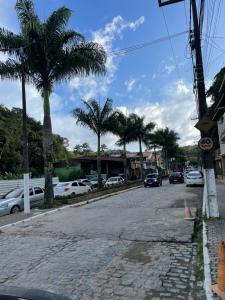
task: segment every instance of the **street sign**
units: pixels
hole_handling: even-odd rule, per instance
[[[211,138],[209,137],[204,137],[200,139],[198,143],[199,148],[205,151],[207,151],[211,150],[213,146],[213,142]]]
[[[196,128],[201,131],[205,133],[208,133],[216,124],[215,122],[211,120],[208,116],[205,116],[197,122],[195,126],[195,128]]]

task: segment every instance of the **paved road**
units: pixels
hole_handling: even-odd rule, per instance
[[[190,206],[200,205],[200,189],[187,188],[183,185],[171,185],[165,184],[160,188],[141,188],[124,193],[81,207],[67,209],[48,216],[42,216],[32,221],[2,230],[0,244],[1,253],[0,260],[0,284],[18,286],[39,288],[68,296],[72,299],[86,300],[93,299],[105,300],[110,299],[195,299],[196,283],[196,251],[195,246],[192,242],[193,222],[183,221],[184,205],[184,199],[188,202]]]

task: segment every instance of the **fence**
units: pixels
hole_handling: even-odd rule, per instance
[[[17,180],[0,180],[0,194],[1,196],[5,194],[11,190],[15,188],[23,188],[23,179],[19,179]],[[31,187],[34,186],[38,186],[43,188],[44,186],[44,178],[32,178],[34,179],[30,179],[29,182]],[[58,177],[53,177],[53,184],[55,184],[59,182],[59,181]]]

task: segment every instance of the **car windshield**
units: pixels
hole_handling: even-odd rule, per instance
[[[118,180],[118,178],[114,177],[110,178],[107,180],[110,182],[114,182]]]
[[[182,174],[179,172],[176,172],[172,173],[172,176],[180,176]]]
[[[147,178],[157,178],[157,175],[155,174],[150,174],[152,175],[147,175]]]
[[[21,196],[22,192],[23,194],[23,189],[15,189],[13,190],[12,190],[3,196],[2,199],[5,199],[16,198],[20,196]]]

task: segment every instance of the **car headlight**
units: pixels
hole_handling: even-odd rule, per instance
[[[147,182],[147,179],[145,179],[144,182]]]

